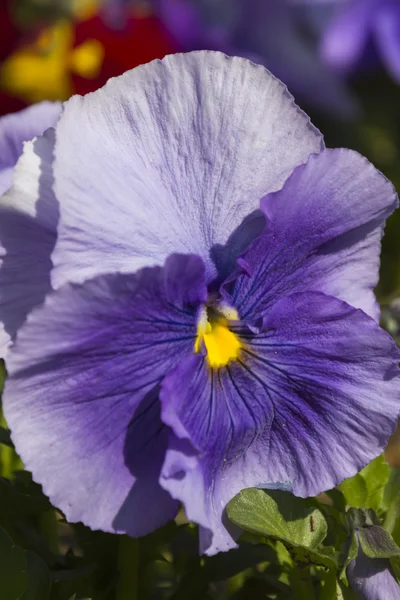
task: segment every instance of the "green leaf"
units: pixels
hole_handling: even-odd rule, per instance
[[[337,589],[337,599],[335,600],[360,600],[360,596],[354,592],[352,588],[346,583],[339,581]]]
[[[366,483],[367,491],[367,497],[365,503],[366,507],[369,508],[378,509],[382,503],[384,492],[384,487],[388,480],[390,472],[389,466],[385,460],[384,455],[381,455],[368,464],[360,473]]]
[[[1,597],[7,598],[7,600],[48,600],[50,594],[51,582],[51,577],[50,572],[45,562],[38,556],[29,550],[25,551],[14,543],[7,533],[2,529],[0,529],[0,589]]]
[[[230,520],[239,527],[251,532],[279,539],[292,545],[315,550],[327,536],[327,523],[321,511],[314,507],[307,504],[305,500],[294,496],[291,493],[275,490],[245,489],[231,500],[227,507],[227,513]]]
[[[28,585],[20,600],[48,600],[50,594],[51,582],[51,577],[50,572],[45,562],[35,554],[29,551],[26,552],[27,566]]]
[[[339,574],[339,580],[344,582],[347,584],[347,579],[346,570],[351,561],[355,559],[358,555],[359,548],[356,534],[353,532],[348,538],[342,548],[340,555],[339,561],[341,568]]]
[[[338,600],[338,585],[335,570],[327,570],[324,574],[322,581],[322,588],[318,597],[318,600]]]
[[[371,526],[376,525],[381,526],[381,522],[380,519],[374,509],[369,508],[365,510],[366,526],[370,527]]]
[[[293,564],[293,558],[286,545],[278,540],[278,541],[274,542],[274,548],[276,552],[277,556],[277,561],[280,566],[292,568]]]
[[[338,554],[333,547],[321,547],[316,550],[312,550],[308,548],[297,547],[293,547],[292,552],[292,556],[296,563],[300,563],[320,565],[321,566],[336,570],[338,568],[339,560]]]
[[[351,478],[345,480],[341,483],[339,487],[345,498],[347,505],[358,508],[364,506],[368,496],[368,490],[366,482],[360,473]]]
[[[369,495],[373,495],[387,483],[389,477],[390,471],[389,465],[386,462],[383,454],[375,459],[366,466],[360,473],[364,479],[367,485]]]
[[[26,557],[22,549],[15,545],[13,541],[4,530],[0,529],[0,585],[1,597],[8,600],[19,600],[26,589],[28,584]]]
[[[345,480],[339,487],[345,498],[347,505],[357,508],[363,507],[377,509],[381,506],[383,498],[384,487],[388,480],[390,470],[388,465],[385,460],[383,454],[368,464],[362,471],[351,478]]]
[[[392,504],[400,504],[400,468],[391,468],[388,480],[384,490],[384,502],[385,508],[389,509]]]
[[[393,558],[388,560],[390,560],[392,570],[399,584],[400,584],[400,561],[398,558]]]
[[[372,527],[361,528],[358,532],[360,545],[364,553],[371,558],[400,558],[400,549],[394,541],[390,534],[383,528],[377,525],[373,525]]]
[[[399,519],[398,519],[400,512],[400,469],[396,468],[392,468],[390,472],[389,479],[384,489],[383,504],[386,509],[386,514],[383,525],[385,529],[391,533],[396,541],[400,540],[399,531]]]
[[[366,525],[366,516],[365,511],[360,509],[351,507],[347,511],[345,516],[345,520],[347,527],[348,531],[352,532]]]

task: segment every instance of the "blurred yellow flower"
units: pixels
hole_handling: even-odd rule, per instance
[[[104,49],[101,43],[95,39],[86,40],[79,47],[74,47],[74,24],[66,19],[62,19],[52,26],[42,31],[34,43],[21,48],[7,58],[0,68],[0,87],[12,95],[20,98],[28,102],[37,102],[43,100],[66,100],[73,94],[72,74],[76,74],[89,79],[94,79],[99,76],[104,57]],[[86,18],[93,13],[87,11],[83,13]]]

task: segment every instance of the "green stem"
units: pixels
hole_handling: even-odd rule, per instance
[[[15,452],[11,447],[1,444],[0,447],[0,451],[1,459],[0,457],[1,467],[1,475],[6,478],[11,479],[13,472],[13,465]],[[0,414],[0,424],[3,428],[7,429],[7,425],[6,421],[2,412]]]
[[[139,600],[139,569],[140,563],[139,540],[124,535],[119,538],[118,559],[119,579],[116,592],[116,600]]]
[[[13,472],[13,463],[14,453],[13,449],[5,445],[1,445],[1,473],[4,478],[11,479]]]

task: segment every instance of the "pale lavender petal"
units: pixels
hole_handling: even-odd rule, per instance
[[[262,331],[256,335],[239,325],[237,331],[244,345],[240,357],[219,370],[208,370],[204,356],[189,357],[164,379],[161,392],[162,418],[182,441],[169,448],[160,481],[172,496],[182,501],[189,517],[204,528],[202,550],[210,554],[234,546],[235,531],[225,528],[224,509],[228,501],[243,488],[256,486],[284,487],[301,496],[316,495],[355,473],[382,452],[398,421],[400,394],[398,361],[400,354],[393,341],[371,318],[337,299],[318,293],[301,293],[282,299],[268,311]]]
[[[196,305],[204,301],[206,293],[204,265],[198,257],[174,256],[169,258],[164,268],[145,269],[134,275],[115,275],[103,276],[79,286],[68,285],[46,297],[45,304],[30,315],[10,353],[8,365],[9,373],[4,394],[4,410],[17,450],[36,481],[40,482],[53,504],[61,509],[70,521],[81,521],[95,529],[128,533],[134,536],[147,534],[175,516],[177,505],[159,485],[158,480],[168,440],[168,431],[159,418],[158,386],[163,376],[193,350],[196,333]]]
[[[247,272],[239,277],[228,299],[236,308],[243,319],[254,319],[266,311],[280,297],[299,291],[320,291],[339,298],[364,311],[375,319],[379,320],[379,309],[373,290],[378,281],[379,269],[380,242],[386,218],[391,214],[398,204],[397,196],[391,183],[364,158],[357,153],[346,149],[324,151],[310,158],[307,164],[297,168],[285,184],[282,190],[263,199],[261,205],[267,220],[265,231],[242,257],[239,262]]]
[[[49,129],[44,136],[25,144],[25,149],[14,170],[15,176],[14,186],[0,199],[0,357],[5,359],[10,344],[27,315],[35,306],[39,306],[50,289],[51,254],[54,248],[58,218],[58,204],[54,196],[52,188],[53,183],[52,170],[54,130]]]
[[[266,193],[280,188],[295,166],[306,161],[310,153],[318,152],[323,145],[321,136],[297,107],[284,86],[262,67],[240,58],[231,58],[214,52],[195,52],[175,55],[137,68],[109,82],[104,88],[83,98],[74,96],[66,105],[57,127],[54,174],[56,195],[60,203],[59,234],[53,258],[55,266],[53,282],[56,287],[69,280],[81,281],[101,273],[114,271],[131,272],[141,267],[162,263],[171,252],[196,253],[205,260],[208,280],[216,276],[216,267],[211,257],[214,249],[223,246],[248,214],[258,208],[260,198]]]
[[[43,102],[27,108],[19,112],[4,116],[0,118],[0,196],[10,188],[12,184],[12,178],[13,168],[22,152],[23,148],[23,142],[31,140],[35,137],[43,134],[45,130],[56,125],[61,112],[61,104],[56,102]]]
[[[32,308],[40,304],[50,287],[51,254],[54,248],[58,214],[57,204],[52,189],[52,176],[51,169],[53,141],[53,134],[50,130],[46,136],[25,144],[25,153],[14,170],[14,168],[23,151],[23,143],[40,135],[47,129],[55,125],[61,112],[61,103],[43,102],[0,119],[0,196],[9,190],[0,200],[0,357],[5,358],[12,339]],[[14,171],[16,175],[15,186],[11,189]]]

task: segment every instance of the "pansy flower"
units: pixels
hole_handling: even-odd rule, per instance
[[[173,518],[181,501],[189,518],[200,525],[200,550],[210,554],[233,547],[239,532],[228,524],[224,512],[227,502],[242,488],[253,486],[284,487],[301,496],[315,495],[352,475],[382,451],[397,422],[400,398],[399,353],[391,337],[376,324],[379,313],[373,290],[378,278],[380,241],[385,220],[398,204],[392,185],[366,160],[352,150],[326,150],[321,135],[295,105],[286,88],[261,66],[213,51],[171,56],[127,72],[97,92],[68,101],[54,131],[27,146],[18,164],[9,200],[22,208],[29,203],[58,215],[51,273],[53,291],[27,317],[7,358],[8,377],[4,394],[4,409],[16,447],[28,469],[70,521],[81,521],[96,529],[142,536]]]

